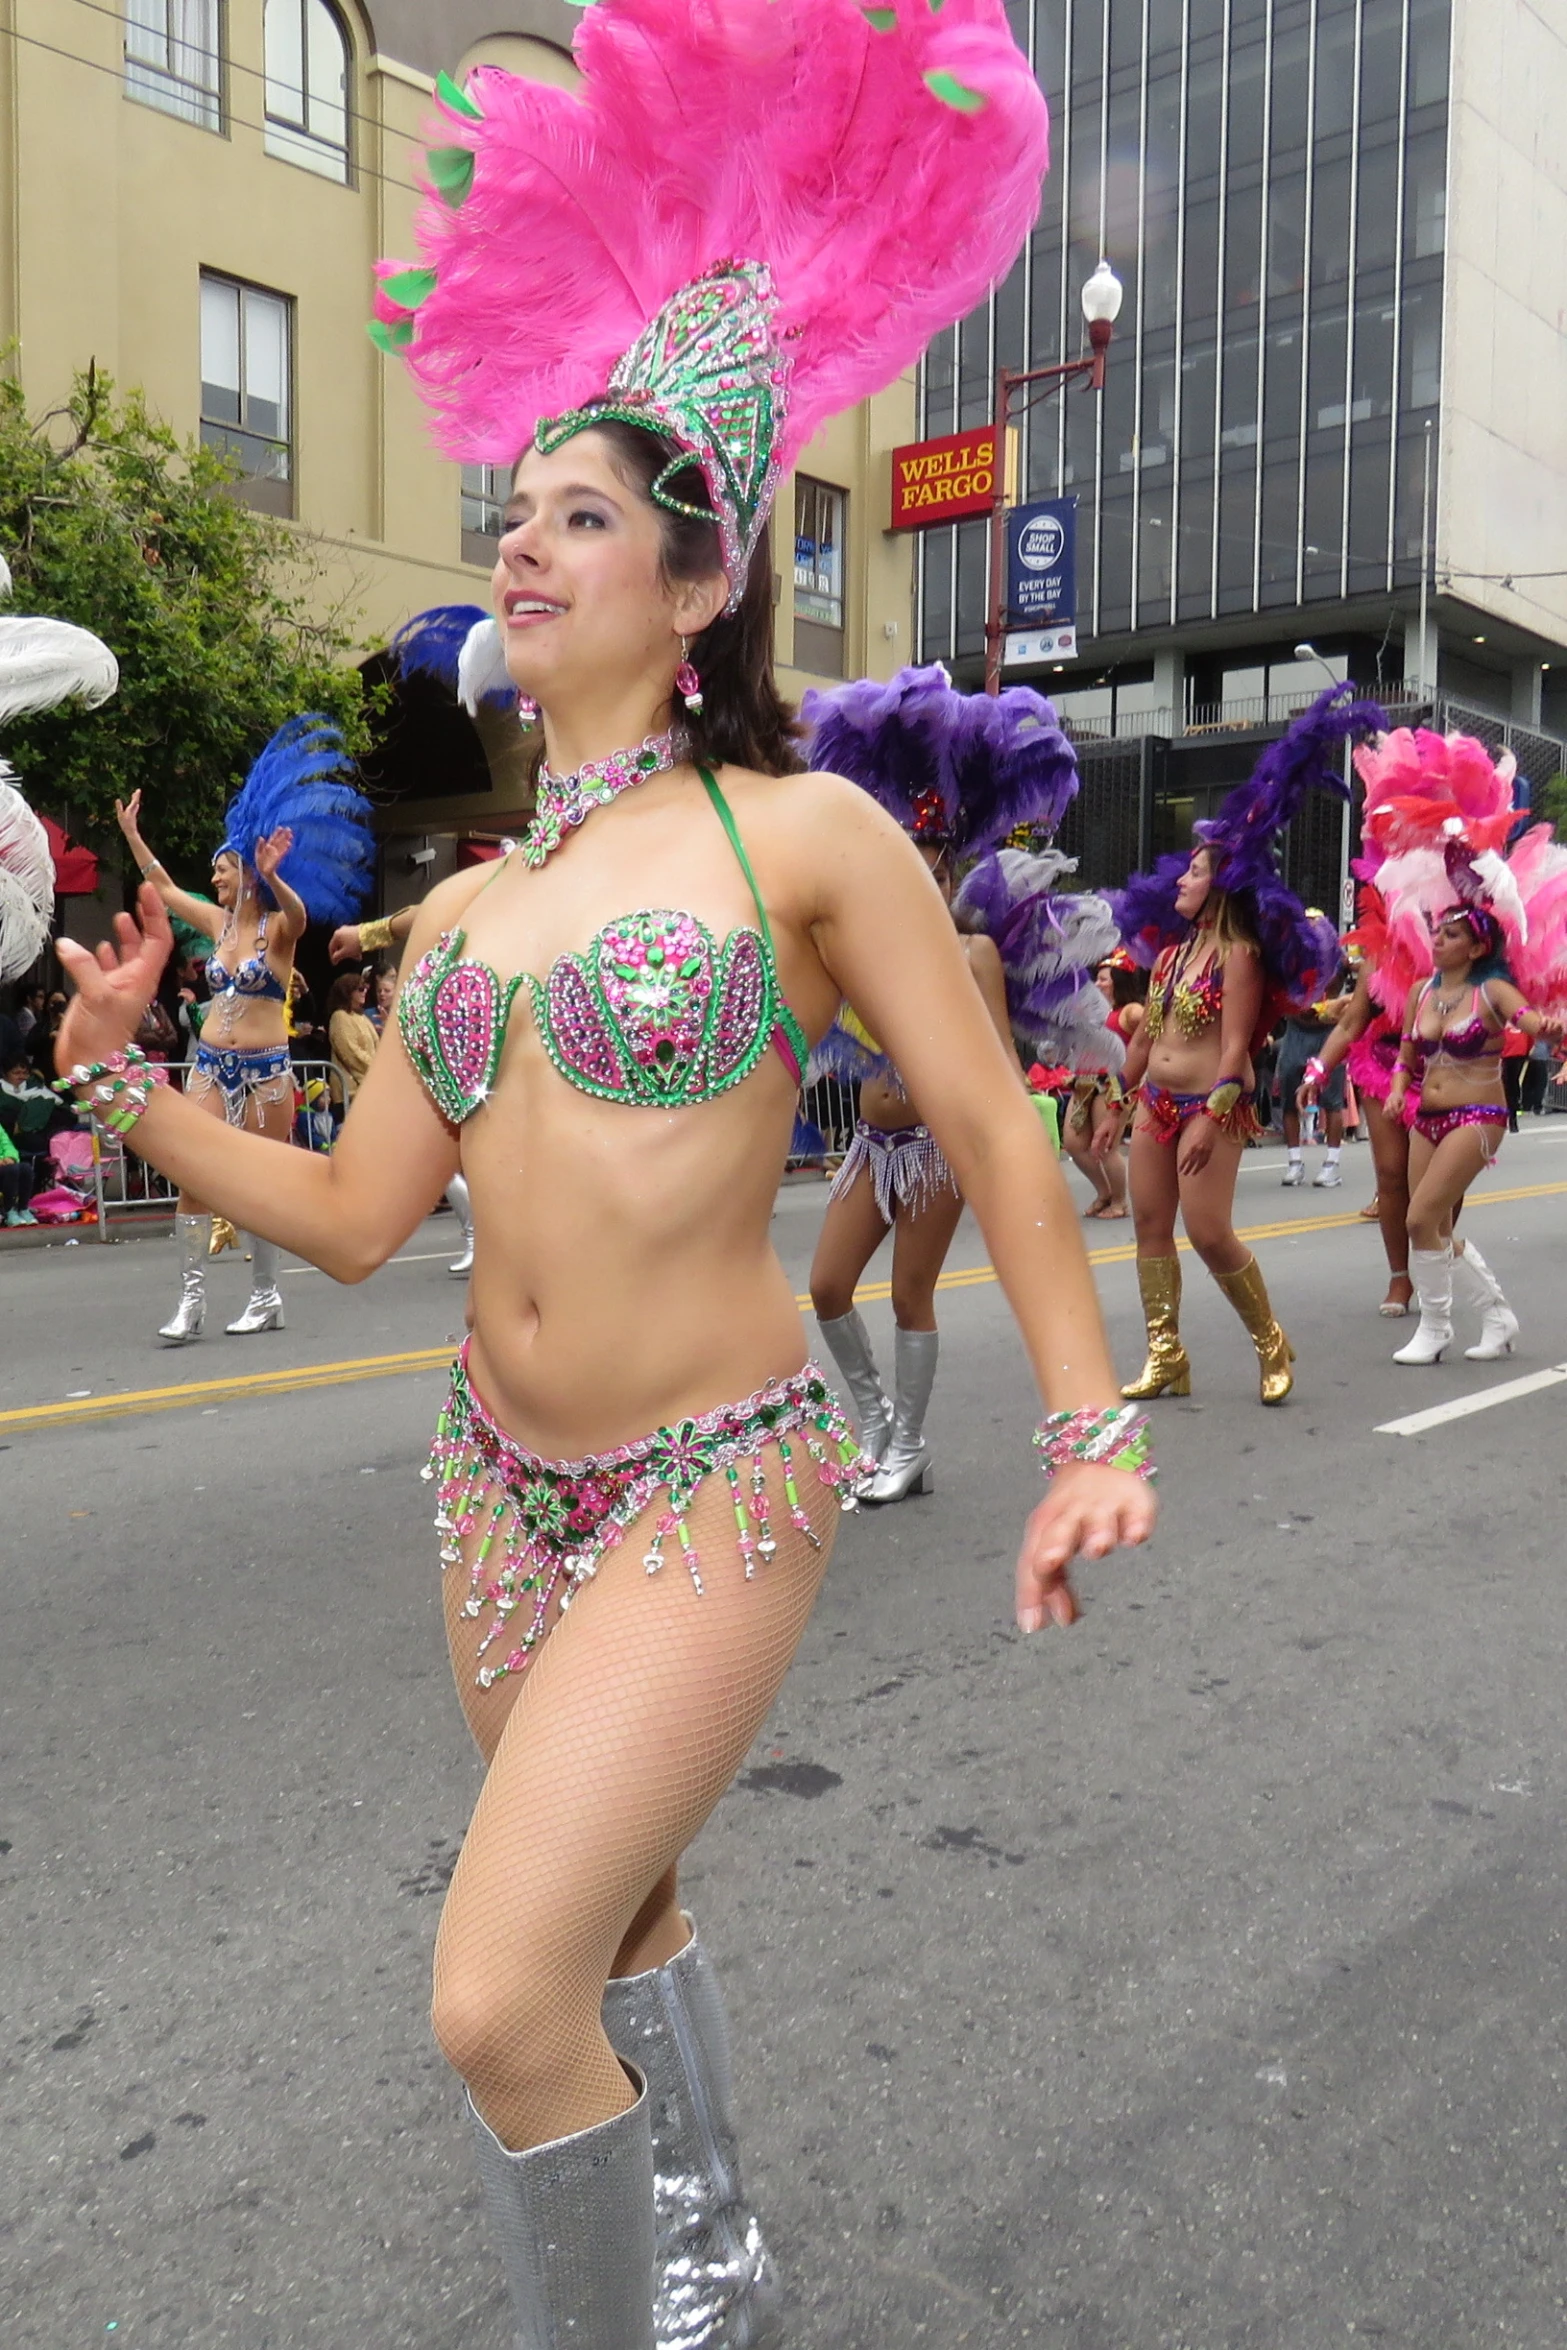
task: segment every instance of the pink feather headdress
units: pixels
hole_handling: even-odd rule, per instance
[[[508,466],[536,439],[551,446],[603,415],[624,416],[670,436],[703,470],[735,604],[780,476],[829,417],[888,384],[1007,272],[1033,225],[1049,151],[1046,104],[995,0],[594,0],[573,39],[583,85],[572,93],[482,66],[463,89],[441,77],[441,139],[426,157],[431,194],[418,216],[419,264],[380,263],[375,340],[406,359],[450,455]]]
[[[1362,919],[1362,932],[1375,932],[1372,991],[1388,1011],[1401,1012],[1410,988],[1432,972],[1431,926],[1455,905],[1469,912],[1475,936],[1503,955],[1520,990],[1537,1010],[1558,1009],[1567,999],[1567,850],[1555,844],[1550,824],[1530,826],[1507,853],[1508,838],[1527,810],[1514,804],[1516,761],[1509,750],[1494,755],[1476,738],[1402,728],[1355,752],[1355,765],[1367,792],[1362,826],[1365,850],[1355,867],[1381,900],[1381,918]]]

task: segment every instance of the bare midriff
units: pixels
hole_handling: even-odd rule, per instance
[[[1463,1030],[1476,1018],[1486,1018],[1478,990],[1473,990],[1468,1004],[1461,1002],[1454,1013],[1444,1020],[1433,998],[1428,995],[1418,1010],[1414,1028],[1429,1052],[1423,1067],[1410,1082],[1418,1092],[1421,1108],[1431,1114],[1477,1105],[1505,1107],[1506,1100],[1501,1071],[1502,1028],[1496,1026],[1492,1049],[1458,1059],[1442,1051],[1441,1034],[1445,1028]]]
[[[859,1088],[858,1115],[867,1124],[883,1132],[894,1132],[920,1123],[920,1113],[900,1084],[895,1074],[864,1079]],[[966,956],[969,951],[969,944],[967,938],[963,942]]]

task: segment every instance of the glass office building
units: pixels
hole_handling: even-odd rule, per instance
[[[1128,288],[1102,402],[1078,391],[1035,408],[1023,423],[1026,493],[1080,495],[1079,629],[1094,640],[1352,598],[1419,578],[1426,419],[1435,416],[1440,380],[1448,105],[1449,0],[1014,0],[1013,24],[1054,104],[1054,153],[1041,219],[1024,259],[990,305],[930,348],[923,387],[925,433],[967,429],[992,415],[996,367],[1036,365],[1080,348],[1079,288],[1104,251]],[[930,533],[922,553],[921,634],[926,655],[961,659],[982,652],[985,524]]]
[[[1556,672],[1567,687],[1567,613],[1519,598],[1499,559],[1462,552],[1498,537],[1474,504],[1487,466],[1508,479],[1505,544],[1560,543],[1534,519],[1563,500],[1544,425],[1499,413],[1513,396],[1500,372],[1483,384],[1462,339],[1467,383],[1449,414],[1457,301],[1475,310],[1473,344],[1513,317],[1538,330],[1541,369],[1555,368],[1554,293],[1525,253],[1508,255],[1505,223],[1520,223],[1523,245],[1556,233],[1550,175],[1519,136],[1518,105],[1545,107],[1559,40],[1515,0],[1009,0],[1012,23],[1052,103],[1053,153],[1040,221],[1019,264],[988,305],[931,345],[921,373],[921,433],[967,431],[992,419],[997,369],[1048,365],[1086,350],[1080,289],[1103,254],[1126,285],[1103,393],[1052,393],[1018,416],[1021,494],[1078,497],[1077,663],[1006,672],[1050,690],[1084,746],[1103,745],[1100,845],[1078,839],[1091,878],[1112,880],[1142,853],[1174,844],[1331,671],[1398,701],[1406,691],[1492,713],[1535,777],[1567,762],[1538,730]],[[918,563],[916,632],[921,654],[977,684],[984,651],[988,524],[982,519],[925,533]],[[1299,880],[1325,900],[1345,861],[1342,828],[1327,803]],[[1415,618],[1424,573],[1432,606],[1424,645]],[[1453,214],[1459,193],[1468,244],[1456,265]],[[1511,90],[1493,60],[1511,42]],[[1324,659],[1296,660],[1305,637]]]

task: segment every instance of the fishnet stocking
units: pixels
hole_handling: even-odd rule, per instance
[[[446,1569],[446,1619],[459,1696],[481,1752],[493,1756],[442,1914],[435,1959],[433,2019],[436,2036],[495,2134],[516,2151],[577,2132],[627,2107],[632,2092],[599,2022],[605,1982],[632,1927],[674,1898],[673,1867],[728,1785],[765,1719],[803,1632],[829,1557],[839,1506],[799,1444],[793,1446],[797,1491],[822,1545],[818,1550],[789,1522],[776,1450],[764,1454],[778,1552],[747,1580],[736,1547],[733,1509],[723,1477],[711,1477],[696,1496],[689,1523],[702,1561],[700,1596],[675,1549],[652,1577],[641,1563],[663,1502],[653,1504],[551,1628],[524,1675],[483,1691],[473,1684],[483,1624],[463,1615],[467,1563]]]

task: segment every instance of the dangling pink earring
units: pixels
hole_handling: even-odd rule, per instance
[[[537,701],[527,695],[519,695],[517,705],[517,714],[520,726],[525,731],[530,731],[537,725],[540,707]]]
[[[682,637],[682,658],[675,675],[675,689],[680,695],[688,712],[699,715],[704,705],[699,676],[689,659],[689,640]]]

